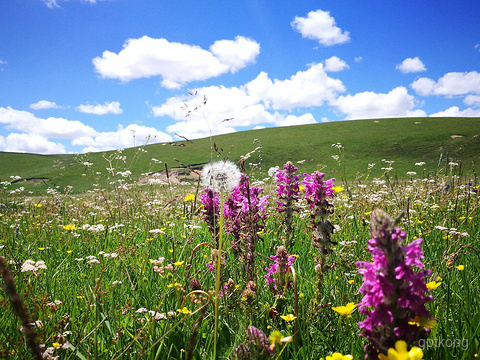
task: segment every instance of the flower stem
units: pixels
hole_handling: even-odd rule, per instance
[[[223,190],[220,193],[220,214],[219,229],[218,250],[216,271],[215,294],[215,302],[214,311],[215,319],[214,338],[213,359],[216,359],[216,350],[218,337],[219,321],[219,294],[221,278],[221,265],[222,249],[223,231],[224,215],[223,208],[224,204],[223,197]]]

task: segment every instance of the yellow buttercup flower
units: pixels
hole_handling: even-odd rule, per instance
[[[284,320],[288,322],[292,321],[296,319],[296,315],[295,317],[293,314],[289,314],[287,315],[283,315],[280,317]]]
[[[350,315],[356,307],[357,306],[355,303],[351,302],[346,305],[347,306],[332,307],[332,309],[341,315]]]
[[[408,351],[406,341],[400,340],[395,343],[395,349],[393,348],[388,349],[388,355],[380,354],[379,357],[380,360],[418,360],[423,359],[423,351],[418,347],[412,347],[410,351]]]
[[[54,342],[52,345],[54,349],[56,349],[61,346],[60,345],[58,342]]]
[[[351,355],[342,355],[341,353],[335,352],[330,356],[326,356],[326,360],[353,360],[353,356]]]
[[[333,186],[332,188],[334,191],[334,193],[338,193],[344,190],[344,187],[340,186]]]
[[[184,264],[184,261],[178,261],[174,263],[173,264],[173,265],[178,266],[180,266]]]
[[[430,320],[424,317],[415,316],[415,317],[408,322],[409,325],[416,325],[417,327],[422,325],[423,326],[427,329],[432,329],[436,326],[437,322],[434,318]]]
[[[428,290],[434,290],[438,288],[442,283],[441,282],[437,282],[433,281],[428,283],[427,282],[426,286]]]
[[[185,196],[184,200],[185,202],[194,201],[195,199],[195,195],[193,194],[189,194]]]
[[[459,265],[455,267],[460,271],[463,271],[465,268],[465,266],[463,265]]]
[[[182,314],[188,314],[192,312],[186,307],[181,308],[183,309],[177,309],[177,313],[178,312]]]
[[[63,225],[63,229],[68,231],[72,231],[75,230],[76,226],[73,224],[66,224],[68,225]]]

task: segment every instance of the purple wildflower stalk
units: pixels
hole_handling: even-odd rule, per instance
[[[234,358],[240,360],[262,360],[271,359],[275,353],[275,345],[271,346],[269,344],[267,336],[262,331],[257,328],[253,326],[248,326],[246,334],[246,342],[238,345],[236,349],[234,354]]]
[[[286,275],[288,268],[292,265],[295,260],[294,256],[288,254],[284,246],[279,246],[276,251],[276,256],[269,256],[273,262],[268,265],[270,266],[264,269],[268,272],[264,277],[267,281],[267,284],[272,284],[272,291],[277,295],[282,293],[285,287],[286,283]]]
[[[284,213],[284,218],[283,220],[285,236],[285,240],[284,244],[288,247],[293,246],[293,213],[300,209],[294,205],[299,200],[299,179],[300,175],[296,175],[295,173],[298,169],[294,166],[292,162],[289,161],[283,165],[284,170],[278,170],[277,175],[277,196],[279,200],[276,201],[277,205],[277,209],[280,213]]]
[[[228,232],[232,232],[238,236],[239,245],[241,254],[240,258],[245,262],[246,268],[247,280],[255,280],[255,250],[256,244],[260,238],[258,233],[264,229],[264,222],[267,215],[266,210],[269,195],[261,197],[262,188],[254,186],[250,186],[247,175],[242,174],[239,186],[235,188],[225,203],[224,209],[225,221]]]
[[[218,238],[220,230],[218,221],[220,217],[219,204],[219,196],[216,192],[209,188],[207,188],[201,193],[200,197],[203,207],[201,211],[203,215],[203,219],[207,224],[208,227],[218,248]]]
[[[412,319],[419,319],[420,325],[432,317],[424,305],[433,299],[428,295],[424,277],[431,274],[431,270],[422,270],[418,272],[414,272],[413,268],[423,269],[424,265],[421,261],[423,254],[421,247],[422,239],[416,239],[407,245],[403,245],[407,235],[400,229],[395,227],[394,220],[381,210],[376,209],[371,216],[371,237],[368,248],[372,255],[373,262],[357,262],[358,271],[363,277],[363,284],[360,291],[364,296],[359,306],[359,311],[366,316],[365,320],[358,323],[361,329],[360,334],[370,340],[370,344],[365,347],[367,359],[378,359],[379,353],[387,354],[389,348],[394,347],[396,341],[402,339],[412,344],[425,337],[428,331],[424,326],[420,326]]]
[[[317,248],[318,254],[315,260],[316,265],[315,270],[317,274],[317,298],[320,297],[323,274],[327,267],[326,261],[328,254],[332,252],[332,245],[337,244],[330,239],[334,229],[327,217],[334,212],[333,205],[328,202],[327,197],[333,197],[334,190],[332,189],[335,179],[323,180],[325,174],[316,171],[311,174],[304,174],[304,180],[301,180],[305,187],[305,197],[310,210],[311,225],[309,227],[313,233],[313,246]]]

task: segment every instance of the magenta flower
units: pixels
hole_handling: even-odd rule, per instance
[[[284,170],[278,170],[276,175],[277,179],[277,198],[280,199],[276,201],[277,205],[277,209],[280,213],[284,213],[284,218],[283,223],[285,227],[284,231],[286,235],[286,239],[285,243],[287,246],[291,246],[293,241],[293,231],[292,227],[293,213],[300,209],[295,205],[299,198],[299,179],[300,175],[296,175],[297,168],[293,164],[293,163],[289,161],[283,166]]]
[[[268,265],[270,266],[264,269],[268,272],[264,277],[268,284],[272,284],[272,289],[276,295],[282,292],[285,285],[285,281],[286,273],[295,260],[295,256],[288,254],[284,246],[278,246],[275,256],[269,256],[273,262]]]
[[[428,291],[424,279],[432,273],[428,269],[415,272],[413,268],[423,269],[423,252],[420,246],[423,240],[417,239],[407,245],[403,245],[407,235],[400,229],[394,227],[394,220],[384,212],[377,209],[371,215],[371,238],[368,242],[368,248],[372,255],[373,262],[357,262],[358,271],[363,277],[363,284],[359,292],[365,295],[359,305],[359,312],[367,316],[365,320],[359,323],[361,330],[360,335],[370,339],[370,344],[366,346],[367,357],[371,359],[378,359],[378,353],[386,354],[389,348],[393,348],[398,338],[413,344],[427,335],[428,329],[419,326],[411,320],[418,318],[427,320],[432,318],[425,306],[433,297],[426,295]]]

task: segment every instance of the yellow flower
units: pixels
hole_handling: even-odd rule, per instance
[[[335,186],[331,188],[333,189],[335,193],[338,193],[344,190],[344,187],[340,186]]]
[[[178,261],[176,262],[172,265],[179,266],[180,266],[184,264],[184,261]]]
[[[348,280],[349,285],[350,284],[354,284],[354,280]]]
[[[428,283],[427,282],[426,286],[428,290],[434,290],[438,288],[441,284],[441,282],[437,282],[433,281]]]
[[[185,202],[194,201],[195,199],[195,195],[193,194],[189,194],[185,196],[184,200]]]
[[[459,265],[455,267],[460,271],[463,271],[465,268],[465,266],[463,265]]]
[[[280,331],[276,330],[270,334],[269,338],[271,346],[272,349],[275,344],[287,343],[292,341],[292,336],[283,337],[283,336]]]
[[[38,203],[40,204],[34,204],[34,208],[35,207],[39,208],[42,207],[42,204]]]
[[[40,247],[40,248],[37,249],[41,251],[42,251],[46,249],[44,247]]]
[[[305,187],[303,185],[299,185],[299,191],[304,192],[305,191]]]
[[[54,342],[52,345],[54,349],[56,349],[61,346],[60,345],[58,342]]]
[[[346,305],[347,306],[332,307],[332,309],[341,315],[350,315],[356,307],[357,306],[355,303],[351,302]]]
[[[292,321],[296,319],[296,315],[295,317],[293,314],[289,314],[287,315],[283,315],[280,317],[284,320],[288,322]]]
[[[188,314],[192,312],[186,307],[181,308],[183,309],[177,309],[177,313],[178,312],[182,314]]]
[[[75,230],[76,226],[73,224],[66,224],[68,225],[63,225],[63,229],[68,231],[72,231]]]
[[[410,325],[415,325],[418,327],[421,325],[425,327],[427,329],[432,329],[436,326],[437,322],[435,319],[428,320],[427,318],[423,317],[416,316],[407,323]]]
[[[72,250],[68,250],[66,251],[68,255],[69,254],[73,252]]]
[[[326,360],[353,360],[353,356],[351,355],[342,355],[341,353],[335,352],[330,356],[326,356]]]
[[[407,349],[407,344],[404,340],[400,340],[395,343],[395,349],[393,348],[388,349],[388,355],[380,354],[379,357],[380,360],[418,360],[423,359],[423,351],[418,347],[413,346],[409,352]]]

